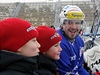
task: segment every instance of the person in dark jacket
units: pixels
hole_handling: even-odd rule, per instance
[[[39,49],[37,49],[41,46],[40,45],[37,41],[36,39],[39,34],[38,33],[38,32],[29,22],[22,19],[16,18],[6,18],[8,19],[1,20],[0,23],[0,75],[40,75],[34,71],[38,69],[37,58],[39,54]]]
[[[60,46],[60,42],[62,38],[57,32],[56,30],[47,26],[40,26],[36,28],[39,33],[39,37],[38,35],[37,40],[40,44],[42,46],[39,48],[40,52],[38,59],[39,70],[46,70],[50,72],[51,74],[52,75],[60,75],[58,73],[58,69],[56,63],[55,65],[55,60],[59,60],[60,58],[60,54],[62,50]]]

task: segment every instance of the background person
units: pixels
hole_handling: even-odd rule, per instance
[[[40,49],[39,59],[38,60],[39,68],[40,70],[44,69],[48,71],[45,71],[48,73],[45,75],[58,75],[58,69],[56,63],[55,65],[55,60],[59,60],[60,58],[60,54],[62,50],[60,46],[60,44],[62,37],[58,34],[56,30],[47,26],[39,26],[37,29],[39,33],[39,37],[38,35],[37,40],[40,44],[42,46],[38,49]]]
[[[78,35],[81,28],[81,26],[85,17],[85,16],[81,9],[77,6],[73,5],[74,6],[70,5],[65,6],[62,10],[62,11],[59,16],[60,18],[61,23],[62,25],[60,29],[59,28],[58,32],[62,37],[61,45],[62,51],[60,56],[60,60],[56,61],[59,71],[60,75],[89,75],[89,73],[84,69],[82,63],[83,65],[83,55],[84,47],[84,43],[80,36]]]
[[[24,20],[17,18],[9,18],[5,19],[1,21],[0,22],[0,75],[39,75],[35,73],[37,72],[34,72],[35,69],[38,69],[37,61],[37,57],[39,54],[39,49],[37,49],[41,46],[40,45],[37,41],[36,39],[38,35],[38,31],[28,22]]]
[[[49,27],[54,29],[56,28],[52,25]]]

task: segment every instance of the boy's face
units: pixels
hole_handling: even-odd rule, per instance
[[[59,60],[60,58],[60,54],[62,50],[62,48],[60,46],[60,40],[59,42],[55,44],[47,51],[45,53],[46,56],[54,60]]]
[[[40,45],[37,41],[36,38],[34,38],[29,41],[23,46],[19,49],[18,48],[18,52],[16,52],[24,56],[30,57],[35,56],[39,54],[38,51],[39,53],[39,49],[37,49],[41,46]]]

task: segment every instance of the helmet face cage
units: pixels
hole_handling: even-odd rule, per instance
[[[60,21],[63,25],[63,21],[66,19],[67,20],[81,20],[83,23],[83,21],[85,17],[85,16],[81,9],[77,6],[74,6],[68,5],[66,6],[65,6],[59,16],[60,17]]]
[[[83,20],[69,20],[65,19],[63,22],[64,25],[69,24],[69,25],[74,23],[80,25],[84,24],[83,23]]]

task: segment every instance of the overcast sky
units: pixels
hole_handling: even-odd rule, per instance
[[[15,2],[50,2],[54,1],[54,2],[59,0],[0,0],[0,3],[4,3]],[[90,0],[60,0],[63,1],[92,1]]]

